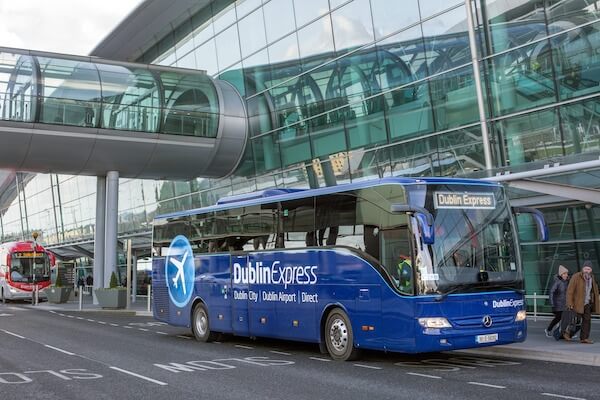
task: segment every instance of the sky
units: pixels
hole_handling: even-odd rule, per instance
[[[79,55],[87,55],[143,0],[103,0],[99,1],[83,0],[0,0],[0,47],[13,47],[27,49]]]

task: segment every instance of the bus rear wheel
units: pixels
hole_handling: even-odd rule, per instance
[[[354,360],[359,357],[359,350],[354,347],[353,332],[350,321],[346,313],[338,308],[334,308],[329,314],[326,321],[324,332],[324,337],[327,350],[333,360],[346,361]]]
[[[205,342],[214,341],[217,337],[217,333],[211,331],[210,329],[208,313],[206,308],[204,304],[200,303],[195,306],[192,316],[192,331],[197,341]]]

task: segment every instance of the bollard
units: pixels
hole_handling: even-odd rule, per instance
[[[152,290],[151,289],[152,287],[149,283],[147,286],[147,311],[150,312],[151,310],[151,294]]]
[[[80,286],[79,289],[79,311],[83,310],[82,309],[83,290],[83,286]]]

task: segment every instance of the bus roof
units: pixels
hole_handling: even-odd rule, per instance
[[[240,207],[280,201],[292,200],[317,195],[325,195],[357,189],[372,187],[387,184],[411,185],[426,184],[424,185],[438,184],[463,185],[497,187],[502,185],[498,183],[474,179],[431,177],[415,178],[393,177],[380,178],[382,179],[369,180],[313,189],[284,188],[280,189],[268,189],[261,191],[231,196],[227,196],[219,199],[216,205],[159,215],[153,219],[161,219],[172,218],[223,210]]]

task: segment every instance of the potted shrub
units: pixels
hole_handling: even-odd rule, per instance
[[[126,288],[119,287],[117,283],[117,278],[114,270],[111,275],[110,281],[109,288],[97,289],[95,291],[96,296],[98,300],[99,304],[102,308],[115,309],[125,308],[127,301],[126,292]]]
[[[62,281],[61,275],[57,271],[56,280],[54,285],[46,289],[45,292],[48,301],[52,303],[63,303],[67,302],[73,289],[74,288],[68,287],[64,287]]]

